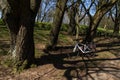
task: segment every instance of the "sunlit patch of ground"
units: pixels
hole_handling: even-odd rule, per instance
[[[74,43],[70,36],[59,40],[60,43],[58,43],[60,47],[57,49],[59,50],[51,51],[50,52],[51,55],[47,54],[48,55],[43,55],[47,53],[42,52],[45,47],[45,43],[47,42],[39,42],[39,39],[36,43],[35,45],[36,51],[35,49],[36,54],[36,58],[38,58],[37,63],[38,66],[36,67],[25,70],[19,74],[18,73],[16,74],[11,73],[12,71],[8,68],[0,64],[0,80],[9,80],[7,79],[14,80],[69,80],[74,79],[74,80],[82,77],[83,79],[84,80],[119,80],[120,78],[120,56],[120,46],[119,42],[120,42],[118,38],[113,38],[107,37],[109,38],[101,37],[97,38],[96,37],[95,42],[97,46],[97,51],[95,52],[96,56],[82,56],[78,55],[78,57],[75,53],[74,57],[72,52],[74,44]],[[64,41],[66,41],[69,43],[64,43]],[[1,55],[0,60],[2,60],[2,56]],[[44,38],[41,40],[46,41]],[[8,50],[8,45],[6,49]],[[0,46],[3,46],[2,43]],[[4,47],[6,46],[2,47],[5,49]],[[61,36],[63,36],[62,34]],[[44,59],[41,59],[42,58]]]

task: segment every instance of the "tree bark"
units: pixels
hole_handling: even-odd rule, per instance
[[[76,28],[75,30],[76,26],[76,19],[75,21],[76,11],[74,4],[68,11],[68,16],[70,21],[69,24],[68,34],[75,34],[76,32]]]
[[[114,35],[118,35],[119,33],[119,19],[118,21],[119,17],[118,16],[115,20],[113,33]]]
[[[19,1],[15,1],[11,2],[8,2],[2,3],[6,5],[6,8],[4,8],[3,17],[3,19],[6,23],[10,33],[11,39],[10,38],[11,43],[9,53],[12,53],[15,47],[16,43],[17,34],[19,30],[19,15],[18,17],[19,12],[18,7],[19,9]],[[11,5],[13,6],[10,6]]]
[[[52,28],[50,34],[50,41],[48,45],[47,44],[47,48],[52,47],[50,48],[55,48],[56,44],[57,44],[58,38],[59,33],[62,22],[65,10],[66,4],[68,0],[65,0],[61,1],[63,0],[58,0],[56,6],[56,8],[53,21],[52,26]]]
[[[77,25],[76,21],[75,17],[76,19],[76,14],[78,13],[80,4],[80,1],[78,1],[75,3],[73,2],[71,3],[75,5],[72,5],[70,9],[68,11],[68,16],[70,21],[69,24],[68,34],[76,34],[76,23]]]
[[[4,16],[5,16],[4,19],[5,20],[11,35],[11,45],[10,52],[12,56],[11,57],[15,62],[15,66],[19,68],[21,66],[26,62],[27,62],[24,67],[24,68],[29,66],[27,65],[29,65],[34,62],[34,42],[33,35],[35,19],[37,12],[38,11],[41,0],[15,0],[13,1],[9,0],[7,6],[8,4],[8,8]]]
[[[99,24],[101,20],[104,15],[105,14],[110,10],[117,1],[118,0],[113,0],[115,1],[111,0],[109,3],[105,3],[101,4],[99,8],[97,10],[94,16],[92,17],[90,17],[90,24],[86,34],[85,40],[84,38],[83,43],[90,42],[92,42],[94,38],[96,35],[97,29]]]
[[[119,33],[120,20],[120,2],[119,0],[117,4],[116,2],[116,7],[115,5],[116,11],[114,23],[114,28],[113,33],[114,35],[118,35]]]

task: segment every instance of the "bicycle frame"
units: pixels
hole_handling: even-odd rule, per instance
[[[93,51],[89,48],[90,47],[85,44],[80,43],[81,45],[80,47],[78,42],[77,42],[73,50],[73,52],[76,52],[77,48],[78,49],[83,53],[89,53]]]

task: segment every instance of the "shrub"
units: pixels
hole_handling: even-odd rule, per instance
[[[97,36],[113,36],[113,34],[112,30],[107,30],[103,28],[99,27],[97,30]]]
[[[43,22],[39,22],[35,23],[35,29],[46,30],[50,30],[51,28],[51,23]]]
[[[4,25],[5,24],[1,18],[0,21],[0,25]]]
[[[61,27],[61,31],[67,31],[69,27],[69,25],[67,24],[62,24]]]
[[[52,23],[44,22],[36,22],[35,25],[35,29],[44,30],[50,30],[52,27]],[[61,31],[67,31],[68,29],[68,24],[62,24],[61,27]]]
[[[79,34],[83,34],[82,35],[86,34],[86,32],[88,28],[88,26],[82,25],[80,25],[79,30]]]

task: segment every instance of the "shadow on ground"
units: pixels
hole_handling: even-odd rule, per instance
[[[38,66],[46,64],[53,64],[55,68],[65,70],[64,76],[68,79],[66,80],[73,80],[74,78],[78,80],[107,80],[111,79],[112,80],[119,80],[120,78],[120,64],[119,66],[120,60],[120,56],[116,55],[115,56],[117,57],[104,58],[100,58],[96,56],[92,56],[88,54],[84,55],[80,55],[76,57],[77,54],[75,53],[71,53],[73,48],[73,46],[63,46],[61,47],[57,47],[55,51],[50,51],[48,55],[43,56],[40,58],[36,59],[36,63]],[[116,46],[120,46],[119,42],[114,42],[110,43],[102,44],[97,44],[98,47],[108,47],[110,48],[99,50],[97,50],[96,53],[90,53],[92,54],[96,54],[100,52],[107,51],[116,50],[120,50],[120,47],[114,48],[111,47]],[[120,54],[119,52],[116,53]]]

